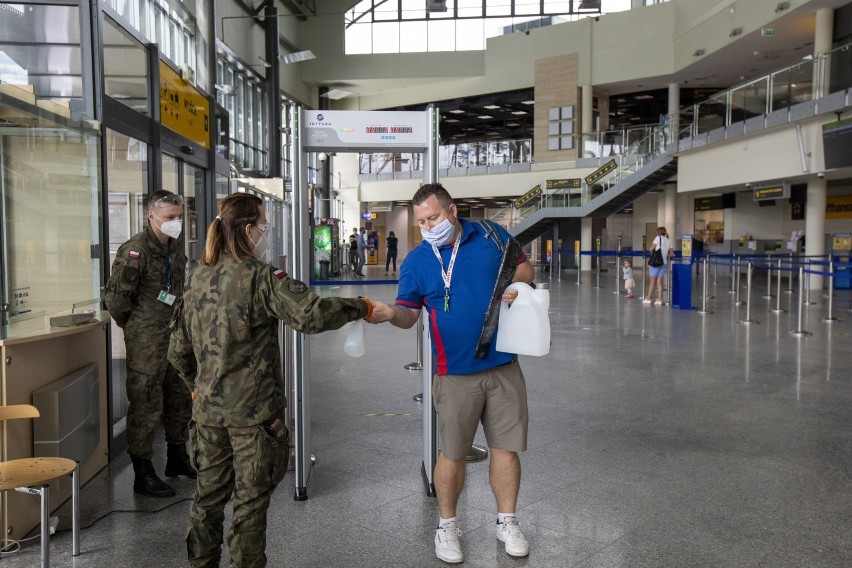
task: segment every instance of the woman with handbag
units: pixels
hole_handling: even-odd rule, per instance
[[[642,303],[651,305],[652,301],[655,286],[657,290],[657,299],[654,305],[661,306],[664,304],[663,295],[663,282],[665,278],[667,264],[671,253],[671,244],[667,234],[665,227],[657,227],[657,234],[649,250],[651,256],[648,262],[650,282],[648,292]]]

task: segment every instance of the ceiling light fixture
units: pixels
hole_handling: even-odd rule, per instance
[[[339,100],[354,94],[353,92],[341,89],[334,88],[329,90],[321,96],[334,100]]]
[[[482,119],[489,119],[494,118],[490,115],[484,114],[482,115],[478,115],[477,118]]]
[[[284,54],[279,57],[284,64],[288,64],[310,60],[317,58],[312,51],[308,50],[301,51],[287,54]]]
[[[524,115],[528,114],[527,111],[519,110],[517,111],[512,111],[511,114],[516,115]]]
[[[464,110],[458,109],[455,109],[447,111],[452,114],[464,114],[465,112]]]
[[[529,105],[534,105],[536,101],[532,100],[525,100],[520,102],[522,103],[520,104]]]
[[[494,105],[492,104],[490,105],[485,105],[483,108],[490,110],[494,110],[502,108],[498,105]]]
[[[215,84],[214,86],[216,90],[220,92],[224,96],[233,96],[236,91],[236,87],[233,85],[225,85]]]

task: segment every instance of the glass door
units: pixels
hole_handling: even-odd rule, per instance
[[[184,199],[184,230],[182,234],[185,244],[185,252],[188,259],[187,270],[191,271],[197,264],[203,252],[203,246],[206,233],[206,224],[203,218],[199,219],[199,211],[203,210],[202,202],[204,198],[205,170],[167,153],[162,153],[162,172],[163,188],[176,194],[182,195]]]
[[[107,128],[106,132],[104,157],[108,191],[108,262],[111,269],[118,248],[132,236],[144,229],[146,218],[147,196],[149,192],[149,174],[148,145],[140,140]],[[115,441],[125,433],[128,404],[126,389],[126,355],[123,332],[111,319],[111,347],[112,353],[110,378],[111,384],[110,394],[111,440]]]

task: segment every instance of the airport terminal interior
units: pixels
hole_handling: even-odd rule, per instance
[[[470,463],[459,511],[465,567],[636,567],[841,568],[852,564],[850,507],[852,365],[848,356],[852,317],[849,293],[835,297],[837,322],[825,323],[827,298],[812,297],[801,326],[812,335],[798,338],[787,333],[798,329],[797,293],[789,294],[787,278],[782,281],[781,314],[771,313],[778,300],[755,297],[751,324],[743,324],[744,306],[735,307],[723,266],[709,283],[711,314],[646,305],[615,293],[615,281],[567,278],[557,281],[539,274],[537,281],[550,283],[552,346],[548,356],[520,358],[529,393],[530,422],[529,449],[521,455],[523,477],[518,509],[520,523],[531,544],[528,559],[509,558],[494,535],[495,505],[488,486],[486,462]],[[366,328],[364,357],[352,358],[343,353],[347,328],[311,337],[313,472],[307,501],[293,501],[293,472],[286,476],[270,504],[267,552],[270,566],[339,567],[414,567],[446,565],[434,557],[435,498],[426,496],[420,473],[422,450],[421,404],[412,399],[421,389],[420,373],[404,369],[416,356],[416,334],[385,325]],[[67,506],[60,510],[59,533],[51,540],[54,566],[178,567],[186,565],[184,538],[193,483],[183,478],[172,482],[178,495],[170,500],[134,495],[129,459],[123,454],[82,488],[82,526],[80,555],[72,558]],[[395,298],[395,284],[345,284],[317,287],[321,295],[364,296],[386,301]],[[39,547],[30,546],[2,560],[9,568],[35,566]],[[381,280],[384,271],[370,268],[367,275]]]
[[[848,356],[852,329],[852,1],[834,0],[25,0],[0,7],[0,404],[34,404],[42,417],[0,423],[0,461],[60,456],[80,463],[81,554],[71,555],[72,492],[68,478],[50,484],[51,566],[186,566],[185,534],[194,482],[169,478],[177,496],[159,499],[136,494],[128,444],[127,354],[123,332],[106,310],[104,293],[119,247],[145,228],[147,196],[162,188],[180,196],[188,274],[197,266],[219,203],[229,194],[244,192],[261,197],[271,239],[263,259],[325,296],[364,296],[393,303],[405,255],[423,243],[411,200],[421,183],[440,182],[449,190],[461,219],[498,222],[518,241],[549,293],[550,349],[546,356],[520,356],[529,391],[530,445],[523,455],[518,519],[531,544],[529,558],[510,558],[496,539],[487,461],[470,460],[458,516],[466,566],[847,568],[852,565],[852,365]],[[291,433],[299,431],[291,467],[270,506],[267,553],[270,566],[439,566],[432,546],[438,508],[425,483],[424,379],[415,331],[367,325],[364,357],[344,354],[347,328],[306,338],[307,352],[281,330]],[[41,551],[39,499],[4,487],[0,494],[1,565],[38,566]],[[663,305],[645,303],[650,245],[664,227],[674,250]],[[352,269],[350,247],[352,231],[364,231],[367,241],[363,276]],[[633,260],[635,297],[626,297],[621,267],[624,258]],[[389,233],[398,237],[397,266],[386,266]],[[166,449],[160,434],[153,465],[162,475]],[[474,444],[488,451],[481,430]]]

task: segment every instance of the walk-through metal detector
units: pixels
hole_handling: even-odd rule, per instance
[[[307,152],[420,152],[424,154],[424,183],[438,182],[438,109],[431,104],[424,112],[306,110],[299,105],[291,115],[292,151],[293,160],[290,222],[293,232],[290,242],[288,271],[295,280],[309,282],[309,230]],[[309,337],[295,332],[288,327],[285,333],[286,381],[293,418],[295,489],[294,499],[300,501],[308,499],[308,485],[312,462],[310,439],[310,412]],[[434,495],[433,473],[437,457],[437,438],[436,415],[432,405],[431,388],[432,357],[426,316],[421,315],[417,324],[423,328],[423,460],[422,471],[427,494]]]

